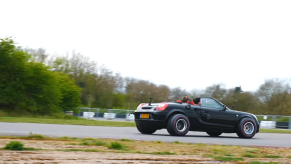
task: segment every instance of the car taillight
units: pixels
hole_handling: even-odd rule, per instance
[[[158,111],[162,111],[166,109],[168,105],[169,104],[163,103],[161,105],[160,103],[156,109]]]
[[[146,103],[142,103],[136,108],[138,109],[145,105],[146,105]]]

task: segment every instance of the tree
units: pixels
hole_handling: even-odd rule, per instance
[[[16,102],[20,104],[24,102],[24,98],[21,96],[25,87],[22,82],[23,82],[24,78],[24,73],[26,69],[26,63],[28,60],[30,56],[24,52],[19,49],[11,38],[3,38],[5,39],[0,39],[0,74],[0,106],[5,108],[12,109],[16,108]]]
[[[261,85],[256,93],[256,95],[260,104],[261,113],[266,114],[271,114],[282,115],[291,114],[290,107],[291,109],[291,102],[290,104],[291,98],[289,80],[277,79],[267,79],[264,84]]]
[[[20,47],[16,47],[14,42],[11,38],[0,39],[0,70],[1,68],[0,77],[0,107],[11,111],[15,111],[24,113],[45,114],[59,113],[63,110],[75,108],[79,106],[80,98],[79,100],[80,90],[68,76],[61,73],[51,71],[51,68],[42,62],[37,62],[30,57],[32,56],[23,51]]]
[[[215,84],[211,86],[210,86],[205,89],[205,92],[203,96],[212,97],[217,99],[221,101],[221,99],[222,101],[226,93],[226,89],[225,89],[223,84]]]
[[[170,93],[169,98],[171,101],[181,100],[183,96],[188,96],[191,94],[189,93],[184,89],[179,88],[181,87],[174,87],[176,88],[171,89]]]
[[[58,77],[58,81],[61,93],[61,99],[60,103],[59,103],[62,110],[66,110],[66,111],[70,110],[74,110],[81,105],[81,93],[82,89],[76,85],[74,80],[70,78],[67,74],[57,73],[56,73]]]

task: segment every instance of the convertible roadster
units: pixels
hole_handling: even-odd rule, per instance
[[[252,138],[255,134],[259,132],[259,123],[256,116],[250,113],[232,110],[214,98],[208,97],[203,97],[199,98],[195,98],[200,102],[195,104],[187,103],[171,102],[151,103],[151,98],[149,103],[143,103],[139,105],[134,113],[136,126],[139,132],[143,134],[151,134],[157,131],[157,130],[166,129],[170,135],[177,136],[182,136],[186,135],[190,131],[196,131],[205,132],[211,136],[218,136],[224,133],[235,133],[241,138]]]

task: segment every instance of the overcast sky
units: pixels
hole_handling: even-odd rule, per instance
[[[144,1],[136,0],[49,0],[0,0],[0,37],[12,36],[22,47],[43,48],[52,54],[63,54],[74,50],[90,58],[125,77],[133,77],[150,81],[159,84],[164,84],[170,87],[180,87],[187,90],[196,89],[203,89],[215,83],[223,83],[228,89],[237,86],[242,86],[243,91],[254,91],[268,78],[290,78],[291,74],[290,67],[291,43],[291,0],[246,0],[242,1],[226,0],[201,0],[197,1],[191,0],[178,1],[164,0],[148,0]]]

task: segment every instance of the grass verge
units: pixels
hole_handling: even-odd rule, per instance
[[[260,129],[260,132],[258,133],[284,133],[291,134],[291,130],[287,130],[286,128],[286,130],[282,129]]]
[[[51,138],[38,134],[31,134],[29,136],[21,137],[0,137],[0,144],[4,142],[4,144],[10,143],[10,147],[9,150],[24,150],[24,144],[39,148],[45,151],[63,151],[70,152],[74,151],[87,152],[103,152],[126,153],[146,154],[161,155],[169,155],[173,156],[178,155],[190,155],[195,158],[202,158],[208,160],[238,162],[249,163],[265,163],[268,161],[272,160],[272,163],[281,163],[277,161],[291,162],[291,149],[273,149],[269,148],[247,147],[234,146],[216,145],[209,145],[201,143],[199,144],[193,144],[177,142],[173,142],[169,143],[157,141],[137,141],[126,139],[118,139],[114,140],[110,139],[94,138],[84,138],[82,139],[65,137],[55,138]],[[10,142],[12,141],[20,141],[18,142]],[[31,148],[31,150],[37,150],[32,148]]]
[[[136,141],[125,138],[126,139],[118,139],[114,140],[110,139],[94,138],[82,138],[84,139],[66,137],[52,138],[37,134],[31,134],[29,136],[21,137],[0,137],[0,144],[6,144],[6,149],[14,151],[25,150],[40,150],[48,152],[51,151],[76,152],[107,152],[116,153],[151,154],[160,160],[162,159],[156,156],[163,155],[163,156],[172,156],[166,159],[173,158],[179,161],[178,157],[184,160],[222,161],[226,162],[258,164],[277,163],[282,163],[282,161],[291,163],[291,149],[279,149],[263,148],[251,147],[229,146],[221,145],[193,144],[177,142],[168,143],[157,141]],[[24,144],[30,145],[30,147],[36,147],[39,149],[29,148],[25,148]],[[131,156],[135,159],[143,159],[143,156]],[[185,155],[190,155],[191,157]]]
[[[41,118],[22,117],[0,117],[0,122],[4,122],[23,123],[34,123],[53,124],[64,124],[77,125],[96,126],[105,126],[124,127],[134,127],[136,126],[134,122],[130,122],[114,121],[108,121],[90,120],[81,118],[77,119],[59,119]]]

